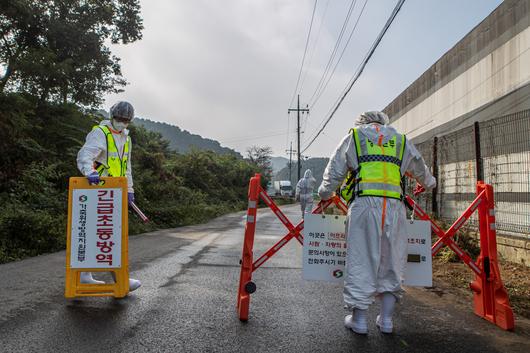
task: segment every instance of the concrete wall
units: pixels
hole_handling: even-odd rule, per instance
[[[519,90],[525,88],[530,84],[530,0],[505,1],[493,13],[436,63],[389,105],[384,109],[391,117],[392,124],[412,138],[419,137],[454,120],[459,120],[459,128],[472,124],[476,119],[469,114],[487,106],[505,97],[511,97],[508,102],[512,111],[522,110],[530,108],[527,94],[523,98],[515,93]],[[494,26],[495,21],[503,22],[503,30],[480,50],[475,49],[482,33],[490,31]],[[461,60],[450,60],[458,55],[465,57]],[[467,124],[461,122],[463,117],[467,119]],[[468,53],[466,57],[458,52]],[[427,88],[423,93],[420,88]],[[509,20],[517,21],[512,24]]]
[[[512,113],[530,109],[530,0],[506,0],[387,106],[384,110],[391,118],[392,125],[403,132],[417,144],[427,140],[469,127],[476,121],[485,121]],[[503,196],[497,199],[496,209],[498,222],[509,219],[513,229],[499,230],[499,251],[508,259],[530,265],[530,226],[530,202],[513,202],[517,193],[530,193],[530,171],[523,168],[504,173],[501,165],[517,165],[517,161],[529,160],[530,152],[524,149],[520,152],[488,156],[484,160],[484,170],[487,182],[495,183],[498,192]],[[439,160],[439,172],[441,183],[438,189],[443,209],[439,213],[446,218],[457,217],[467,206],[475,191],[475,160],[446,161]],[[520,219],[520,226],[513,220]]]

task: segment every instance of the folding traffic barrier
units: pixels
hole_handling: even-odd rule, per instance
[[[248,206],[242,257],[240,261],[241,267],[239,287],[238,291],[237,306],[238,315],[241,321],[247,321],[248,317],[250,302],[250,295],[256,291],[256,286],[252,279],[252,273],[260,267],[282,248],[286,244],[294,238],[301,244],[303,244],[303,236],[301,232],[304,226],[303,220],[295,226],[289,220],[260,185],[260,173],[250,179],[248,198]],[[253,261],[254,256],[253,251],[257,212],[257,207],[260,198],[273,212],[287,229],[288,233],[255,261]],[[337,196],[329,200],[320,203],[311,213],[321,213],[333,203],[345,214],[347,213],[347,207]]]
[[[475,280],[469,285],[474,294],[474,310],[476,314],[506,330],[512,330],[514,326],[514,318],[506,289],[503,285],[498,265],[496,242],[495,216],[493,190],[492,186],[483,182],[477,182],[477,197],[466,210],[445,233],[409,195],[405,197],[406,203],[419,219],[431,222],[431,229],[439,238],[431,248],[432,256],[436,255],[443,246],[447,246],[458,255],[461,260],[475,273]],[[242,255],[240,262],[241,268],[237,302],[237,309],[240,320],[247,321],[249,312],[250,300],[250,295],[256,291],[256,286],[252,279],[252,273],[261,266],[293,238],[303,245],[303,237],[301,233],[304,227],[304,220],[294,226],[277,206],[260,185],[260,175],[256,174],[250,181],[249,188],[247,217]],[[257,206],[260,198],[264,202],[287,228],[288,233],[255,261],[253,251],[257,212]],[[454,234],[460,229],[476,210],[478,210],[481,252],[476,261],[465,251],[460,248],[453,239]],[[333,203],[346,215],[347,207],[338,196],[334,198],[320,203],[311,213],[320,213]]]
[[[471,204],[445,233],[410,197],[406,196],[406,201],[410,207],[420,219],[430,221],[432,230],[439,238],[432,247],[432,256],[436,255],[444,246],[448,246],[475,274],[475,280],[469,284],[474,296],[474,310],[477,315],[489,321],[506,330],[512,330],[514,326],[514,319],[513,312],[510,306],[508,294],[503,284],[499,270],[497,252],[493,186],[480,181],[477,184],[477,196]],[[480,241],[480,254],[475,262],[468,253],[461,249],[452,238],[456,233],[460,229],[476,210],[478,210]]]
[[[120,298],[126,296],[129,291],[128,258],[128,218],[127,181],[125,177],[103,177],[100,185],[89,185],[87,178],[79,177],[72,177],[69,183],[68,217],[66,263],[65,298],[71,298],[85,296],[111,296]],[[115,278],[115,283],[105,284],[80,284],[80,272],[111,272]]]

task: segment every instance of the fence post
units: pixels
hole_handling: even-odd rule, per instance
[[[480,134],[480,129],[479,122],[476,121],[474,124],[474,130],[475,148],[476,170],[477,181],[484,181],[484,172],[483,163],[481,155]]]
[[[432,154],[433,152],[432,161],[432,167],[433,175],[435,178],[437,183],[435,188],[433,188],[432,193],[432,212],[435,217],[438,217],[438,199],[437,199],[439,178],[438,171],[438,163],[437,159],[438,147],[438,138],[435,136],[433,140],[433,149]]]

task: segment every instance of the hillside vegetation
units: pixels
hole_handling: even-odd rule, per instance
[[[65,248],[66,231],[68,178],[80,175],[76,165],[77,152],[83,144],[86,135],[101,119],[97,113],[106,94],[121,92],[126,83],[121,71],[120,58],[112,54],[109,44],[130,44],[142,38],[143,23],[139,0],[82,1],[73,0],[21,1],[0,1],[0,154],[0,263]],[[232,150],[224,151],[218,150],[219,142],[208,140],[209,146],[200,145],[200,149],[212,149],[224,154],[218,154],[212,151],[189,149],[197,140],[196,136],[186,132],[171,142],[133,122],[130,128],[133,142],[132,159],[135,192],[137,203],[152,221],[145,226],[132,214],[130,218],[130,234],[161,228],[174,227],[203,221],[226,212],[242,209],[246,206],[248,179],[257,171],[268,173],[267,164],[256,158],[245,160]],[[186,154],[178,154],[171,149],[171,143],[184,143],[187,149],[175,147]]]
[[[84,142],[85,136],[100,120],[97,116],[83,112],[74,104],[51,103],[37,104],[37,98],[25,94],[0,94],[0,183],[0,263],[65,248],[66,236],[67,198],[68,179],[72,176],[81,176],[76,166],[77,152]],[[178,154],[169,148],[169,143],[159,135],[133,123],[130,128],[133,142],[132,163],[137,203],[152,221],[144,225],[134,215],[130,215],[130,234],[161,228],[175,227],[200,222],[230,211],[240,210],[246,208],[248,180],[254,173],[260,171],[258,166],[233,155],[226,154],[222,155],[209,151],[192,150],[186,154]]]
[[[189,152],[193,149],[204,150],[210,150],[217,153],[224,154],[230,154],[242,158],[242,156],[236,151],[226,147],[221,146],[218,141],[203,137],[199,135],[191,133],[176,126],[165,123],[152,121],[147,119],[135,119],[135,125],[144,127],[148,130],[160,133],[163,138],[169,141],[169,147],[179,153],[185,153]]]

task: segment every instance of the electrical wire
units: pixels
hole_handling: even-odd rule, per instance
[[[303,56],[295,88],[292,98],[289,104],[289,108],[291,106],[298,91],[298,89],[300,81],[306,55],[308,47],[310,37],[314,18],[315,13],[318,0],[315,0],[311,18],[310,25],[307,37]]]
[[[352,0],[349,7],[347,14],[338,37],[337,38],[335,45],[329,58],[323,73],[315,89],[309,100],[311,102],[321,87],[322,84],[325,79],[334,60],[338,49],[342,40],[342,38],[349,22],[352,13],[356,3],[356,0]]]
[[[311,110],[316,104],[323,93],[326,89],[334,74],[348,46],[361,18],[368,1],[369,0],[365,0],[365,1],[357,19],[354,26],[342,51],[340,56],[335,65],[331,73],[328,77],[325,84],[317,95],[313,102],[309,105]]]
[[[382,30],[376,39],[363,61],[350,81],[341,97],[338,100],[331,112],[329,116],[325,121],[323,125],[316,135],[302,151],[305,152],[314,142],[323,131],[338,109],[348,94],[351,90],[351,89],[362,73],[365,67],[370,59],[390,26],[400,10],[405,0],[399,0]]]
[[[327,0],[324,9],[320,22],[316,38],[312,45],[310,50],[310,54],[307,66],[309,68],[311,65],[314,55],[315,54],[318,42],[319,41],[325,19],[329,6],[330,0]],[[302,95],[304,84],[307,77],[307,75],[309,71],[307,68],[304,72],[300,86],[300,94]]]

